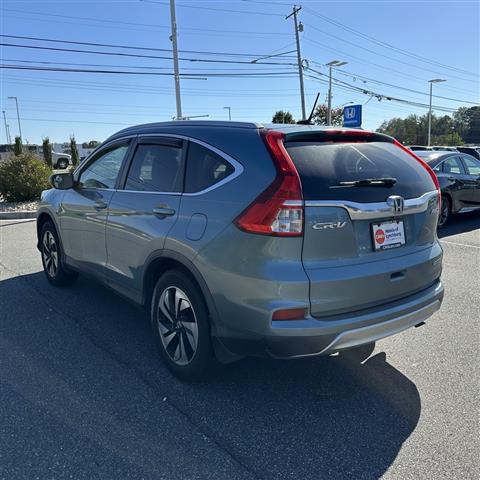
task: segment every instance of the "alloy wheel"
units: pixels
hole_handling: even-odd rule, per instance
[[[170,286],[163,291],[160,297],[157,313],[157,322],[159,333],[164,349],[174,363],[178,365],[183,366],[191,362],[196,352],[198,344],[198,326],[195,312],[191,303],[186,294],[179,287]]]
[[[56,274],[58,269],[58,251],[55,239],[50,230],[46,230],[43,237],[42,247],[42,252],[45,268],[49,276],[53,278]]]

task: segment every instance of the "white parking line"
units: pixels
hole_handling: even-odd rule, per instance
[[[460,246],[473,248],[478,249],[480,249],[480,246],[472,245],[462,243],[447,241],[443,240],[439,240],[443,243],[455,245]]]

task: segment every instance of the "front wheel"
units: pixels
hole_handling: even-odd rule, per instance
[[[438,228],[443,228],[446,224],[450,218],[451,212],[451,203],[448,197],[444,196],[442,196],[441,201],[441,207],[438,222]]]
[[[48,281],[53,285],[59,287],[72,284],[78,278],[78,273],[68,270],[63,263],[63,254],[58,235],[55,228],[51,222],[46,222],[41,229],[40,238],[40,246],[43,268]]]
[[[213,355],[207,309],[201,292],[188,276],[177,270],[172,270],[163,274],[157,282],[154,290],[151,307],[151,323],[153,331],[160,353],[169,370],[183,380],[198,380],[205,376],[213,363]]]

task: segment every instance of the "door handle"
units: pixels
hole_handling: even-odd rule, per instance
[[[154,215],[160,218],[164,218],[168,216],[172,216],[175,214],[175,210],[168,207],[154,207],[152,211]]]
[[[97,210],[101,210],[107,208],[108,204],[102,201],[96,201],[94,205],[94,208]]]

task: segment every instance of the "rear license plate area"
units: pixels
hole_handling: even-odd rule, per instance
[[[383,222],[375,223],[371,224],[372,233],[374,250],[377,251],[400,247],[405,245],[406,241],[405,237],[404,224],[403,220],[391,220]]]

